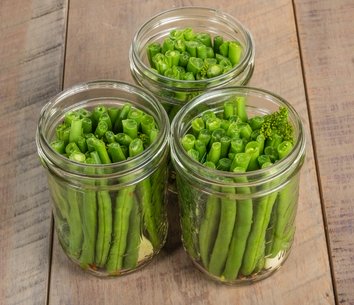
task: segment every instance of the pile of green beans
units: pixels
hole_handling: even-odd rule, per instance
[[[190,27],[179,29],[175,29],[170,31],[169,35],[160,42],[155,41],[147,45],[147,55],[151,69],[157,73],[173,80],[188,81],[184,88],[188,88],[188,86],[194,86],[189,82],[197,80],[206,80],[211,79],[226,73],[238,65],[242,57],[243,52],[243,48],[239,41],[235,40],[226,40],[221,36],[216,34],[213,38],[209,33],[203,32],[196,32]],[[186,91],[165,92],[168,94],[172,94],[175,99],[184,103],[196,96],[199,92],[188,92]],[[172,106],[164,105],[168,113],[171,121],[181,106]]]
[[[289,249],[295,230],[294,226],[298,189],[298,177],[291,178],[289,183],[279,190],[257,198],[252,198],[252,193],[260,190],[253,187],[244,186],[236,187],[216,187],[203,195],[196,186],[186,182],[182,174],[177,174],[177,180],[181,209],[182,238],[184,246],[189,254],[211,275],[223,281],[230,282],[257,274],[265,268],[266,259],[274,258]],[[185,151],[193,160],[213,169],[216,177],[218,171],[226,171],[240,174],[222,181],[247,184],[247,177],[243,173],[269,167],[286,157],[293,150],[294,132],[288,118],[287,108],[281,108],[270,115],[248,118],[246,110],[246,99],[242,97],[233,97],[224,102],[223,112],[205,111],[191,121],[190,129],[180,140]],[[268,182],[262,186],[263,191],[272,186]],[[235,199],[237,194],[241,194],[243,199]]]
[[[92,187],[77,189],[49,175],[50,188],[54,203],[54,211],[57,230],[61,244],[68,255],[85,269],[98,270],[113,274],[118,274],[125,270],[133,269],[138,266],[140,262],[160,249],[165,238],[166,230],[166,219],[163,211],[164,193],[162,188],[166,179],[166,170],[157,169],[152,175],[137,183],[110,191],[105,188],[108,184],[107,180],[91,180]],[[135,157],[141,153],[156,139],[159,130],[154,117],[126,103],[120,107],[107,107],[100,104],[91,110],[83,108],[66,113],[63,122],[56,127],[56,137],[51,143],[51,147],[58,153],[75,162],[88,165],[86,171],[88,175],[100,174],[101,169],[90,165],[101,164],[109,164],[126,160]]]
[[[173,79],[184,80],[199,80],[212,78],[227,72],[239,63],[242,55],[242,47],[238,41],[226,41],[222,36],[217,35],[212,38],[209,33],[197,33],[191,28],[185,28],[183,29],[174,29],[169,34],[161,43],[157,42],[150,43],[147,48],[147,53],[150,65],[154,69],[160,74]]]

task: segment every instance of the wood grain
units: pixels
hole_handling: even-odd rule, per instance
[[[327,222],[333,265],[333,269],[339,304],[354,304],[354,191],[354,140],[353,136],[354,124],[354,18],[354,1],[331,1],[313,0],[309,1],[297,0],[295,3],[308,97],[312,121],[314,141],[316,149],[316,156],[321,184],[321,189]]]
[[[1,0],[0,5],[0,138],[0,294],[0,304],[8,305],[15,304],[46,304],[51,243],[51,209],[49,204],[46,179],[45,174],[38,161],[35,142],[35,133],[40,110],[50,97],[61,89],[66,17],[66,8],[65,1],[39,0],[21,1]]]
[[[296,239],[291,256],[281,270],[270,278],[254,285],[242,288],[221,286],[209,281],[192,267],[191,262],[181,248],[174,251],[165,251],[145,269],[125,277],[112,280],[101,280],[86,274],[73,265],[64,255],[55,237],[49,299],[51,305],[60,304],[183,304],[268,304],[309,304],[313,305],[334,304],[334,299],[318,188],[311,139],[298,45],[293,6],[291,0],[278,0],[269,5],[269,1],[245,0],[234,2],[225,0],[213,1],[118,1],[106,0],[98,2],[80,0],[71,2],[70,6],[65,78],[64,85],[68,86],[77,82],[100,78],[111,78],[132,81],[129,70],[128,51],[132,36],[137,28],[146,20],[163,9],[184,5],[200,5],[218,8],[231,14],[247,25],[254,35],[256,46],[256,68],[251,84],[274,91],[290,101],[299,112],[305,124],[308,140],[307,158],[303,169],[297,225]]]

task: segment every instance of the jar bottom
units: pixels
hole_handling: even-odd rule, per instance
[[[60,245],[62,250],[67,258],[78,267],[83,271],[94,276],[101,278],[113,278],[123,276],[137,271],[141,269],[147,265],[158,255],[166,241],[167,233],[164,240],[161,245],[158,249],[152,249],[152,252],[149,254],[144,254],[144,258],[138,261],[137,265],[133,268],[122,269],[118,272],[113,274],[107,272],[104,268],[93,265],[89,265],[88,267],[83,267],[78,259],[70,255],[67,251],[67,244],[62,236],[58,233],[58,229],[56,227],[56,233]]]
[[[196,260],[189,256],[192,261],[193,265],[205,276],[211,280],[220,284],[228,286],[247,286],[268,278],[281,268],[284,264],[288,258],[291,252],[291,247],[287,250],[285,250],[280,253],[274,258],[267,258],[264,265],[271,264],[271,261],[274,261],[275,266],[269,266],[268,268],[264,268],[258,272],[248,276],[243,276],[231,281],[226,280],[220,277],[214,275],[210,273],[201,265],[199,261]]]

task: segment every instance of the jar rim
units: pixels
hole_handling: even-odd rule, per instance
[[[136,68],[152,81],[158,83],[160,86],[164,84],[172,90],[177,91],[187,89],[193,91],[198,91],[202,88],[212,88],[215,82],[215,86],[221,83],[229,81],[230,77],[242,73],[247,67],[249,62],[253,60],[254,56],[254,41],[251,33],[239,20],[229,14],[217,9],[199,6],[185,6],[166,10],[155,15],[144,23],[142,25],[135,33],[130,48],[129,54],[131,65],[131,70],[134,71],[133,63],[135,64]],[[202,12],[211,14],[223,21],[228,26],[238,30],[244,36],[246,43],[245,53],[240,62],[234,67],[225,73],[218,76],[203,80],[180,80],[169,78],[154,71],[141,60],[136,42],[144,35],[143,33],[147,28],[164,24],[163,20],[170,20],[170,17],[160,20],[163,16],[187,10],[202,11]],[[139,82],[139,81],[133,73],[133,77]]]
[[[274,180],[284,175],[289,174],[300,169],[303,163],[305,151],[306,142],[303,125],[300,117],[293,106],[283,98],[276,94],[264,89],[252,87],[236,86],[211,90],[198,96],[182,107],[173,120],[171,126],[171,157],[174,162],[196,178],[218,186],[245,187],[254,186]],[[182,131],[180,125],[185,115],[194,108],[217,96],[228,96],[238,93],[242,93],[249,96],[256,96],[270,99],[275,102],[280,106],[285,106],[294,120],[295,128],[298,132],[293,149],[287,156],[268,167],[243,173],[237,173],[217,170],[205,166],[188,155],[184,149],[180,140],[186,130]],[[235,182],[236,177],[247,177],[246,182]]]
[[[49,165],[72,175],[79,177],[81,176],[99,178],[108,178],[112,176],[123,175],[136,171],[158,156],[163,154],[169,143],[170,123],[166,112],[162,106],[158,101],[150,92],[143,88],[118,80],[101,79],[86,82],[82,82],[67,88],[51,98],[41,110],[37,126],[36,139],[37,149],[41,159],[45,162],[46,168]],[[154,117],[159,119],[155,122],[159,125],[159,133],[154,142],[145,149],[141,154],[123,161],[107,164],[90,164],[75,162],[56,152],[50,145],[50,140],[45,133],[46,127],[49,127],[51,116],[54,112],[55,107],[69,97],[93,89],[106,89],[119,90],[139,96],[147,101],[153,106],[155,111]],[[87,168],[94,168],[99,170],[88,174]],[[84,101],[78,101],[72,105],[76,105]],[[72,108],[68,106],[63,113]],[[132,104],[136,107],[138,105]]]

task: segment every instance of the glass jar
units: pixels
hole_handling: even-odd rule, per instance
[[[250,32],[238,21],[233,17],[221,11],[213,9],[200,7],[182,7],[165,11],[153,17],[140,27],[134,36],[130,49],[129,56],[131,73],[137,83],[152,92],[164,106],[168,113],[171,121],[177,112],[185,103],[206,90],[211,89],[234,85],[245,85],[251,77],[254,66],[254,43]],[[196,32],[208,33],[212,36],[220,35],[224,37],[224,40],[236,40],[241,44],[243,51],[240,61],[237,65],[227,72],[216,77],[202,80],[178,80],[163,76],[151,69],[147,55],[147,46],[151,43],[156,41],[161,42],[167,37],[172,30],[185,28],[187,27],[191,28]]]
[[[282,98],[264,90],[244,87],[230,87],[204,93],[183,107],[172,122],[171,158],[176,171],[178,192],[181,215],[182,236],[184,248],[197,267],[212,278],[223,283],[234,284],[250,283],[267,277],[280,267],[289,255],[295,231],[295,219],[298,201],[300,169],[304,161],[305,149],[305,138],[302,124],[298,115],[292,106]],[[227,172],[209,168],[191,158],[184,150],[180,139],[190,131],[191,121],[209,110],[218,113],[223,111],[224,102],[233,96],[245,97],[248,118],[258,115],[264,115],[277,111],[281,107],[286,107],[288,111],[289,121],[293,127],[295,136],[293,149],[287,156],[268,167],[242,173]]]
[[[255,50],[254,43],[250,32],[237,20],[233,17],[219,10],[201,7],[182,7],[165,11],[153,17],[141,26],[134,35],[130,49],[129,56],[131,73],[136,82],[141,86],[147,89],[155,95],[165,108],[171,121],[176,114],[183,105],[199,94],[207,90],[225,87],[235,85],[246,85],[253,74]],[[146,49],[149,44],[156,41],[161,42],[167,37],[172,30],[190,27],[196,32],[200,32],[209,33],[212,37],[216,35],[222,35],[225,40],[236,40],[241,44],[243,51],[240,61],[237,65],[226,73],[210,79],[189,81],[172,79],[159,74],[150,68]],[[168,189],[168,197],[170,228],[170,232],[167,243],[168,246],[173,248],[179,244],[179,240],[174,238],[180,234],[180,229],[177,223],[178,208],[176,204],[177,196],[174,169],[170,165]]]
[[[94,81],[77,85],[67,89],[53,98],[43,107],[38,125],[36,139],[38,154],[47,174],[50,194],[52,199],[55,228],[60,243],[65,253],[73,262],[97,276],[117,276],[133,271],[149,262],[160,250],[165,242],[168,228],[165,204],[165,193],[167,174],[167,158],[169,154],[168,138],[170,129],[167,114],[159,102],[148,92],[140,88],[122,82],[108,81]],[[160,131],[155,141],[140,154],[124,161],[108,164],[86,164],[74,162],[53,150],[50,144],[56,134],[56,126],[64,120],[64,115],[69,111],[73,111],[83,108],[90,110],[99,105],[110,107],[117,107],[127,102],[153,116]]]

